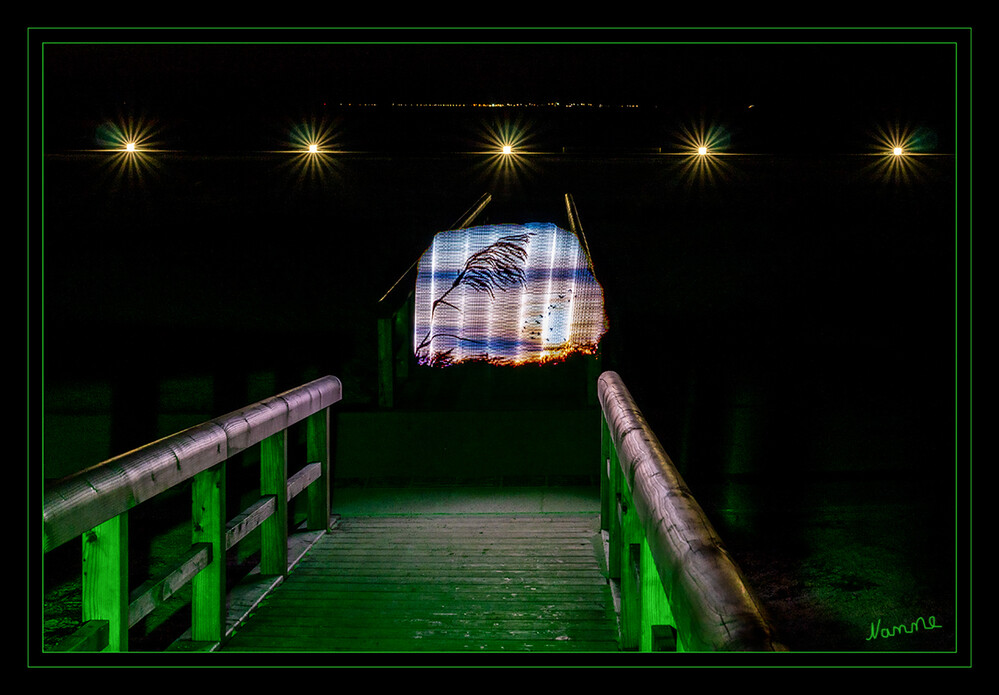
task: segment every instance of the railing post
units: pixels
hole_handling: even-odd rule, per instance
[[[641,639],[640,650],[644,652],[651,651],[676,651],[676,644],[674,624],[667,598],[647,540],[643,533],[639,566],[641,629]]]
[[[610,451],[613,447],[606,419],[601,410],[600,419],[601,430],[600,439],[601,448],[600,453],[600,487],[601,509],[600,517],[602,530],[609,532],[613,495],[611,490]]]
[[[83,534],[82,618],[84,623],[94,620],[107,621],[109,629],[108,644],[105,651],[124,652],[128,650],[128,630],[129,626],[128,605],[128,512],[123,512]]]
[[[193,476],[192,482],[192,542],[209,544],[211,548],[211,557],[208,565],[192,578],[192,620],[191,641],[218,642],[223,639],[226,627],[226,592],[227,588],[226,565],[226,468],[224,462]]]
[[[260,488],[261,496],[273,495],[275,499],[275,512],[261,524],[261,560],[260,567],[262,575],[279,575],[283,576],[287,574],[287,538],[288,534],[287,511],[287,447],[288,435],[287,430],[282,430],[261,441],[261,483]]]
[[[609,551],[608,566],[609,576],[613,579],[620,579],[621,575],[620,552],[622,541],[622,497],[623,493],[622,475],[616,449],[608,431],[608,449],[606,462],[607,470],[608,496],[608,523]],[[606,428],[606,420],[604,422]]]
[[[606,419],[601,413],[601,460],[604,467],[601,478],[602,527],[608,531],[609,543],[609,577],[619,580],[621,595],[621,648],[637,648],[641,651],[674,651],[676,647],[675,629],[667,598],[645,536],[642,530],[628,492],[624,487],[619,462]]]
[[[309,530],[325,530],[329,526],[331,473],[330,466],[329,409],[328,407],[308,417],[306,424],[307,462],[312,463],[319,462],[321,467],[321,476],[308,487],[308,505],[307,524]]]
[[[640,551],[643,535],[637,513],[626,490],[622,487],[620,562],[620,580],[621,608],[620,612],[621,634],[620,645],[622,649],[631,650],[641,648],[641,614],[639,573]]]

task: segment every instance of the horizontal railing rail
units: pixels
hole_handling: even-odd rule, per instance
[[[127,651],[128,629],[190,582],[192,586],[192,641],[211,645],[223,641],[226,630],[226,552],[257,527],[261,530],[260,569],[262,575],[285,575],[288,564],[288,501],[304,491],[308,494],[307,527],[322,532],[328,527],[330,508],[330,473],[329,408],[343,397],[341,383],[336,377],[327,376],[118,456],[48,486],[44,496],[43,548],[46,553],[75,538],[83,539],[83,625],[59,649]],[[192,544],[188,552],[166,573],[128,592],[128,511],[187,480],[192,482]],[[231,521],[226,521],[226,460],[256,445],[260,445],[260,499]],[[303,421],[306,427],[306,466],[288,478],[288,429]]]
[[[602,411],[602,524],[609,534],[609,575],[619,582],[621,598],[621,647],[648,651],[782,651],[762,607],[705,514],[692,495],[618,374],[605,371],[598,380],[598,395]]]

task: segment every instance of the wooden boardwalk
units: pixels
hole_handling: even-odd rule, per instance
[[[281,586],[262,603],[225,646],[223,651],[294,652],[380,652],[617,651],[617,620],[603,562],[603,546],[596,514],[441,515],[360,517],[345,519],[316,543]]]

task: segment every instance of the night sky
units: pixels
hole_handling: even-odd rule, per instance
[[[567,136],[573,145],[675,146],[675,129],[686,123],[719,123],[729,135],[732,154],[827,156],[870,152],[876,127],[901,127],[925,133],[926,154],[948,156],[961,151],[966,133],[964,50],[960,32],[923,30],[471,30],[69,30],[33,30],[29,97],[32,155],[69,156],[97,148],[97,137],[105,123],[142,122],[155,127],[155,146],[193,162],[217,154],[244,156],[288,146],[288,126],[311,120],[344,121],[342,149],[396,153],[412,147],[431,153],[468,146],[450,130],[450,109],[388,115],[392,103],[572,103],[634,105],[619,121],[602,119],[599,109],[549,111],[556,135],[537,144],[557,150]],[[84,218],[48,229],[50,277],[93,250],[81,234],[110,234],[82,207]],[[204,166],[184,194],[208,189]],[[50,205],[86,195],[82,186],[50,200]],[[218,247],[235,254],[239,247],[219,233]],[[378,104],[373,110],[343,110],[341,103]],[[29,181],[32,194],[43,191],[41,178]],[[406,196],[405,183],[385,194]],[[50,317],[62,296],[50,296]],[[192,230],[176,228],[179,243]],[[406,253],[418,253],[424,246],[413,243]],[[40,178],[42,167],[34,166],[29,173]],[[528,119],[540,111],[525,109]],[[66,272],[82,272],[75,263]],[[150,221],[165,226],[160,215]]]
[[[681,117],[722,114],[732,117],[752,107],[755,131],[769,134],[759,143],[784,147],[843,147],[854,131],[875,119],[915,117],[944,134],[943,147],[953,150],[954,56],[953,44],[912,42],[947,39],[947,33],[826,31],[732,31],[482,32],[236,32],[140,32],[42,33],[57,42],[45,48],[45,110],[50,148],[88,138],[87,125],[96,119],[126,114],[155,116],[205,147],[229,140],[245,143],[275,118],[316,112],[324,104],[343,102],[579,102],[642,105]],[[354,41],[375,40],[372,44],[283,44],[275,41],[334,41],[339,38]],[[83,38],[84,44],[60,45],[59,41]],[[101,40],[126,41],[118,45],[88,43]]]
[[[255,248],[240,229],[282,214],[264,209],[265,194],[287,204],[268,178],[253,177],[245,166],[223,173],[209,163],[214,154],[248,156],[287,145],[288,126],[311,119],[345,122],[343,148],[394,154],[421,147],[425,153],[466,145],[450,132],[452,109],[392,112],[391,103],[539,103],[632,104],[617,121],[588,110],[562,108],[547,116],[557,127],[539,148],[573,144],[670,146],[669,130],[686,123],[720,123],[730,136],[730,153],[827,157],[870,152],[875,127],[907,128],[925,135],[924,152],[938,157],[961,157],[969,135],[967,50],[963,32],[950,30],[38,30],[29,33],[29,191],[33,206],[48,192],[49,224],[44,237],[37,226],[44,217],[32,214],[31,262],[40,264],[32,283],[44,283],[52,345],[75,345],[69,334],[56,341],[63,319],[75,319],[96,307],[112,322],[117,307],[116,289],[153,276],[159,267],[171,274],[167,246],[216,297],[227,297],[235,286],[254,286]],[[105,123],[150,123],[155,128],[155,145],[184,159],[184,167],[152,169],[155,185],[123,195],[94,176],[56,165],[99,146],[97,137]],[[380,218],[387,229],[448,224],[471,196],[408,199],[407,182],[385,181],[377,195],[402,203],[378,209],[378,216],[351,199],[350,185],[321,193],[295,210],[306,230],[334,223],[326,214],[342,214],[341,226],[370,224]],[[940,241],[930,224],[912,227],[911,238],[891,254],[919,255],[908,276],[888,257],[858,258],[879,270],[878,294],[895,293],[919,272],[932,272],[939,255],[926,250]],[[832,226],[829,235],[848,229],[856,219],[858,232],[874,243],[887,228],[860,217],[888,213],[872,187],[803,191],[825,204],[837,195],[850,195],[851,213],[836,227],[828,214],[815,222]],[[821,263],[837,293],[851,293],[852,285],[833,275],[834,262],[853,263],[842,247],[818,236],[808,249],[797,229],[758,248],[764,254],[787,256],[790,268],[794,248]],[[703,287],[686,284],[674,303],[695,308],[719,279],[705,272]],[[211,265],[197,266],[199,254],[187,251],[203,245],[228,257],[229,281]],[[418,221],[405,218],[407,204],[413,216],[420,208],[446,207],[448,220]],[[771,201],[774,210],[791,212],[798,204],[807,215],[806,197],[795,194]],[[710,262],[735,267],[746,260],[735,256],[736,236]],[[612,195],[590,195],[585,205],[594,220],[601,204],[611,211]],[[943,297],[938,285],[920,282],[913,287],[922,301]],[[409,259],[392,258],[378,282],[391,282]],[[929,206],[921,192],[901,187],[892,205],[903,205],[906,194]],[[41,311],[42,284],[28,287],[32,311]],[[152,214],[141,196],[160,195],[165,208]],[[426,246],[424,237],[398,247],[410,257]],[[732,190],[758,206],[762,199],[745,186]],[[344,110],[339,104],[378,104],[371,110]],[[946,207],[928,208],[934,217],[951,217]],[[135,304],[133,292],[120,293],[122,305]],[[189,218],[170,198],[192,206]],[[880,254],[897,240],[885,235]],[[185,307],[165,294],[157,301]],[[622,221],[637,208],[621,206]],[[164,249],[156,259],[143,247]],[[932,193],[946,198],[952,191],[934,188]],[[151,304],[147,318],[156,323],[157,313]],[[915,301],[903,306],[918,316]],[[242,195],[253,205],[236,207]],[[530,119],[541,110],[521,109]],[[620,244],[622,264],[630,251]],[[734,199],[729,213],[741,215]],[[44,182],[44,161],[52,162]]]

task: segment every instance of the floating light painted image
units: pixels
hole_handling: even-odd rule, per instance
[[[593,354],[608,327],[601,286],[594,277],[590,260],[577,235],[553,224],[532,223],[483,226],[440,232],[419,261],[415,295],[414,352],[419,364],[442,366],[471,361],[482,361],[499,365],[560,362],[573,353]]]

